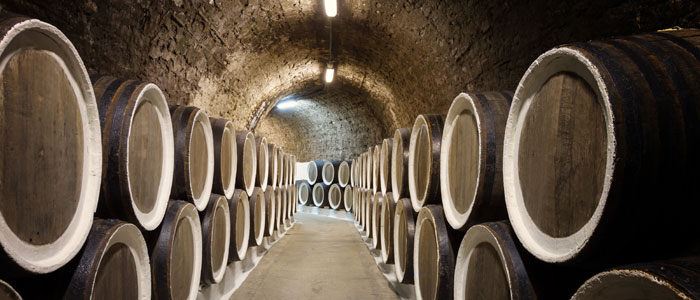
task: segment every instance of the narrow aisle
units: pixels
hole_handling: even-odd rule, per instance
[[[338,299],[400,299],[390,287],[389,283],[381,273],[352,222],[339,220],[307,213],[300,212],[295,216],[297,223],[265,256],[233,295],[232,300],[261,299],[265,300],[286,299],[317,299],[321,300]]]

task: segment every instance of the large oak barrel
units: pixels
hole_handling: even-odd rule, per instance
[[[350,165],[348,161],[342,161],[339,165],[337,171],[338,183],[341,187],[345,187],[346,186],[350,183],[351,173]]]
[[[264,192],[268,185],[269,169],[269,164],[268,145],[266,137],[256,137],[256,148],[257,152],[256,157],[258,170],[257,171],[257,186],[261,188]]]
[[[298,197],[302,205],[312,206],[313,204],[311,193],[311,187],[307,181],[298,181]]]
[[[639,263],[613,269],[599,273],[584,283],[573,296],[571,300],[608,300],[627,299],[646,300],[669,299],[700,299],[700,258],[696,257],[648,263]]]
[[[266,208],[265,204],[266,204],[264,191],[260,187],[256,187],[252,195],[249,199],[250,219],[250,229],[248,246],[250,247],[262,245],[263,239],[265,234]]]
[[[6,282],[2,280],[0,280],[0,299],[7,300],[22,300],[21,296],[11,285]]]
[[[328,193],[328,201],[330,208],[336,210],[340,210],[344,209],[343,204],[343,194],[340,186],[336,183],[330,186]]]
[[[343,205],[346,211],[346,212],[350,212],[352,208],[353,202],[353,187],[348,185],[343,190]]]
[[[503,168],[504,188],[509,217],[516,233],[526,249],[544,261],[578,263],[588,265],[599,263],[607,265],[676,255],[688,241],[687,236],[700,233],[696,213],[700,208],[695,187],[700,180],[700,108],[700,39],[698,30],[679,30],[567,45],[550,50],[540,56],[525,73],[514,95],[504,136]]]
[[[382,193],[379,192],[374,194],[371,205],[371,216],[372,246],[376,249],[381,249],[381,241],[380,243],[381,235],[380,231],[381,221],[381,210],[382,204],[385,200]]]
[[[380,160],[381,154],[381,144],[374,146],[372,165],[372,189],[375,194],[379,191],[380,191],[379,182],[380,178],[379,177]]]
[[[321,207],[328,206],[328,193],[330,189],[330,186],[323,183],[324,182],[318,182],[320,183],[316,183],[313,187],[312,194],[312,198],[313,202],[316,207]]]
[[[393,231],[394,215],[396,203],[393,200],[392,196],[390,191],[389,193],[385,194],[384,199],[381,205],[380,214],[380,225],[379,232],[381,253],[382,261],[386,264],[394,264],[393,241]]]
[[[513,92],[504,91],[502,92],[487,92],[461,93],[454,99],[445,120],[440,153],[440,186],[443,206],[448,223],[455,229],[466,230],[469,226],[486,221],[504,220],[507,215],[503,193],[502,168],[502,156],[503,134]]]
[[[238,161],[236,143],[236,132],[232,122],[224,119],[220,119],[210,118],[212,128],[214,143],[214,152],[215,162],[213,183],[212,192],[223,195],[227,198],[232,197],[235,186],[237,171],[237,165]]]
[[[102,217],[125,219],[146,230],[154,230],[160,223],[165,213],[173,181],[174,147],[172,126],[168,106],[162,91],[155,85],[134,80],[118,79],[113,77],[96,75],[91,77],[100,115],[100,124],[103,132],[102,149],[104,169],[103,170],[100,198],[97,213]]]
[[[152,291],[154,299],[196,299],[200,281],[202,264],[202,236],[201,225],[196,207],[190,203],[178,200],[170,202],[156,239],[150,242],[151,255]]]
[[[396,203],[394,216],[393,235],[393,244],[394,252],[395,270],[397,281],[406,284],[412,284],[414,279],[413,256],[414,237],[415,231],[415,216],[410,199],[406,198],[401,198]]]
[[[175,146],[175,163],[173,183],[170,198],[187,200],[195,205],[199,211],[205,210],[212,189],[214,170],[214,157],[213,134],[209,118],[204,111],[196,107],[178,106],[170,106]]]
[[[417,212],[425,205],[430,204],[439,204],[441,199],[440,188],[440,152],[442,133],[444,122],[444,116],[440,115],[420,115],[416,118],[411,132],[408,169],[408,185],[410,196],[414,210]]]
[[[68,39],[52,25],[2,11],[0,15],[0,57],[3,62],[0,67],[0,184],[0,252],[1,274],[15,275],[19,272],[48,273],[62,266],[75,256],[87,238],[98,201],[102,168],[102,151],[99,115],[94,93],[85,68],[78,53]]]
[[[393,138],[391,161],[391,184],[392,186],[391,191],[395,202],[402,198],[409,198],[410,196],[408,185],[408,169],[410,149],[411,128],[400,128],[395,131]]]
[[[229,250],[228,263],[231,263],[235,261],[240,261],[244,259],[247,253],[250,234],[250,229],[251,225],[250,218],[250,207],[249,198],[246,192],[240,189],[236,189],[232,198],[229,199],[229,213],[231,220],[230,243]]]
[[[231,220],[229,207],[225,196],[215,194],[211,194],[207,207],[204,212],[200,212],[202,231],[202,256],[203,260],[202,267],[202,275],[201,280],[206,283],[211,284],[220,282],[224,276],[229,255],[230,243]]]
[[[237,157],[239,158],[236,182],[236,187],[239,189],[245,190],[249,197],[251,195],[255,187],[258,165],[255,138],[251,131],[242,130],[237,132],[237,136],[236,140],[237,144]]]
[[[339,160],[326,160],[323,165],[321,174],[322,176],[323,183],[330,185],[338,183],[337,171],[341,162],[343,162]]]
[[[272,236],[275,230],[276,218],[277,204],[275,199],[276,194],[274,186],[273,188],[269,188],[265,190],[264,194],[265,200],[265,212],[266,216],[265,221],[265,232],[264,236]]]
[[[277,172],[279,172],[278,160],[279,148],[273,144],[269,143],[268,146],[268,185],[275,189],[278,185],[278,177]]]
[[[448,234],[448,224],[445,222],[443,208],[439,205],[427,205],[422,208],[418,214],[415,225],[415,233],[413,257],[414,276],[416,299],[452,299],[453,295],[453,287],[455,260],[452,243]]]
[[[393,141],[390,137],[386,139],[384,139],[381,145],[381,151],[379,157],[379,177],[380,189],[383,194],[387,194],[391,189],[391,167],[392,149]],[[389,200],[394,201],[394,198]]]

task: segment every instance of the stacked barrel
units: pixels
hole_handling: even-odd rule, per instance
[[[170,106],[158,86],[152,83],[100,74],[89,75],[72,43],[51,24],[0,11],[0,54],[3,58],[0,92],[0,234],[0,298],[27,299],[63,298],[70,299],[195,299],[201,284],[213,284],[222,281],[229,263],[244,259],[247,247],[262,245],[264,237],[291,227],[293,210],[286,215],[279,215],[281,226],[272,228],[279,221],[265,208],[278,209],[273,195],[275,190],[294,191],[292,179],[294,156],[245,130],[235,130],[232,121],[209,117],[204,110],[189,106]],[[279,157],[285,157],[285,173],[280,172]]]
[[[697,212],[700,205],[692,190],[700,180],[700,125],[700,30],[675,30],[560,46],[541,55],[525,73],[514,93],[509,91],[470,92],[457,95],[446,114],[419,114],[410,128],[397,129],[394,134],[350,161],[352,214],[359,230],[369,239],[370,247],[379,250],[384,264],[393,264],[398,282],[414,285],[416,299],[700,299],[700,246]]]
[[[297,189],[296,194],[299,200],[299,204],[308,206],[329,208],[335,210],[341,210],[350,211],[353,205],[354,189],[352,183],[355,179],[354,173],[356,169],[354,161],[334,160],[314,160],[306,163],[306,168],[307,180],[297,180]]]

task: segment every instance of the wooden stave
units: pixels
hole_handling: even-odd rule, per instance
[[[430,204],[440,204],[441,200],[440,185],[440,153],[442,134],[445,116],[443,115],[423,114],[418,116],[412,130],[410,146],[412,151],[415,140],[416,127],[420,119],[425,120],[425,124],[428,129],[428,135],[430,142],[430,152],[431,169],[428,178],[428,183],[426,189],[425,198],[422,203],[419,199],[412,179],[413,171],[411,164],[414,158],[413,152],[409,153],[408,176],[408,185],[410,197],[413,205],[414,210],[418,213],[422,206]]]
[[[249,197],[249,207],[250,211],[249,214],[250,218],[249,219],[250,229],[248,247],[262,245],[266,227],[265,223],[266,219],[265,193],[260,187],[256,187],[253,192],[252,196]],[[262,216],[261,225],[262,228],[256,228],[255,223],[256,219],[260,216]],[[257,212],[256,208],[261,209]],[[258,202],[261,205],[257,205]]]
[[[373,248],[378,250],[381,249],[381,245],[380,238],[381,240],[380,230],[381,222],[380,224],[381,218],[381,211],[382,203],[386,200],[382,193],[375,193],[372,200],[371,227],[372,235],[372,240],[371,244]]]
[[[221,157],[222,155],[221,150],[224,131],[227,127],[229,129],[232,135],[232,142],[235,143],[236,132],[231,121],[224,119],[210,118],[214,140],[214,154],[215,162],[212,192],[221,195],[223,195],[228,198],[232,197],[237,173],[237,166],[238,162],[237,151],[233,151],[237,145],[233,145],[232,154],[236,156],[232,158],[231,182],[229,189],[225,189],[221,174]]]
[[[268,184],[269,172],[270,167],[267,138],[263,136],[264,137],[255,137],[256,151],[256,165],[258,169],[257,174],[256,182],[258,187],[260,187],[263,191],[267,188]]]
[[[420,237],[421,221],[422,217],[430,219],[434,226],[437,234],[438,258],[438,286],[436,292],[436,299],[453,299],[453,293],[455,258],[452,239],[455,239],[448,231],[448,227],[447,223],[444,219],[444,214],[441,205],[430,204],[423,207],[416,218],[416,224],[413,255],[414,279],[416,295],[416,299],[424,299],[420,295],[420,286],[419,279],[420,273],[419,266],[420,252],[416,251],[420,249]]]
[[[229,264],[236,261],[241,261],[245,259],[247,252],[250,230],[249,202],[246,191],[239,189],[236,189],[232,198],[228,199],[229,211],[232,226],[230,232],[229,256],[227,260]],[[243,232],[242,243],[239,251],[237,243],[237,215],[239,202],[243,202],[242,208],[245,219],[241,232]]]
[[[229,255],[231,230],[230,217],[230,211],[226,197],[222,195],[211,194],[207,207],[204,211],[199,213],[200,215],[202,234],[202,259],[203,257],[201,276],[201,281],[208,284],[215,284],[220,282],[224,276]],[[214,231],[213,223],[214,213],[217,208],[224,209],[226,221],[224,248],[222,260],[222,264],[218,267],[218,271],[214,271],[216,267],[211,260],[212,254],[212,242]]]
[[[410,199],[404,197],[400,199],[396,203],[394,214],[393,238],[393,242],[395,267],[395,271],[398,281],[404,284],[414,284],[413,251],[413,245],[415,241],[415,225],[416,215],[411,203]],[[406,263],[405,270],[399,261],[401,257],[398,246],[397,248],[399,236],[397,232],[400,228],[397,223],[400,221],[400,217],[406,219],[406,237],[407,243],[405,257]],[[398,214],[403,213],[402,216]]]
[[[393,251],[393,219],[395,211],[395,206],[396,204],[393,200],[393,196],[390,191],[384,196],[384,200],[382,203],[380,213],[380,233],[381,255],[382,261],[386,264],[394,264]]]
[[[380,180],[379,178],[381,192],[386,195],[389,192],[391,192],[391,158],[392,154],[393,138],[387,138],[382,141],[380,157],[379,168]]]
[[[237,165],[236,188],[245,190],[249,197],[251,196],[257,181],[257,171],[258,167],[257,160],[257,149],[254,136],[251,131],[243,130],[239,130],[236,135],[237,155],[239,162]],[[251,151],[252,146],[252,161],[248,162],[251,170],[248,174],[244,174],[244,165],[247,163],[244,160],[244,153],[246,150]],[[247,182],[246,175],[251,177],[250,182]]]
[[[391,190],[394,197],[394,201],[397,202],[402,198],[410,198],[410,194],[408,188],[408,166],[410,150],[410,146],[411,128],[400,128],[395,131],[394,137],[392,138],[393,142],[392,147],[391,181],[392,186]],[[401,188],[398,187],[398,176],[396,176],[397,170],[396,161],[398,155],[401,155],[403,163],[401,181]],[[400,139],[396,138],[400,135]],[[400,141],[402,145],[398,145]]]

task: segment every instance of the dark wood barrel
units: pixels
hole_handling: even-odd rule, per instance
[[[410,199],[406,198],[401,198],[396,203],[394,216],[393,235],[393,242],[392,244],[394,251],[395,270],[397,281],[406,284],[413,284],[414,280],[413,256],[413,252],[415,228],[415,214]]]
[[[411,128],[400,128],[395,131],[393,138],[391,162],[391,191],[395,202],[402,198],[409,198],[410,196],[408,185],[408,168],[410,149]]]
[[[330,189],[330,186],[323,183],[324,182],[318,182],[320,183],[316,183],[313,187],[312,194],[312,198],[313,202],[316,207],[320,207],[329,206],[328,199],[328,193]]]
[[[346,212],[350,212],[352,208],[353,204],[353,195],[354,195],[352,186],[348,185],[343,190],[343,205],[345,209]]]
[[[391,163],[392,153],[393,139],[389,138],[384,139],[381,145],[381,151],[379,155],[379,177],[380,189],[382,193],[386,195],[387,193],[391,191]],[[391,201],[395,201],[394,199],[390,199]]]
[[[203,259],[201,280],[208,284],[219,283],[223,278],[225,273],[229,255],[231,230],[231,225],[230,210],[225,196],[216,194],[212,194],[206,209],[200,215],[202,230],[202,257]]]
[[[229,250],[228,263],[231,263],[235,261],[240,261],[244,259],[247,253],[250,231],[250,208],[249,198],[246,192],[240,189],[236,189],[232,198],[228,199],[229,209],[229,214],[231,219],[230,244]]]
[[[257,156],[255,138],[251,131],[242,130],[237,132],[237,139],[236,137],[237,147],[238,166],[236,181],[236,187],[239,189],[245,190],[249,197],[251,195],[255,187],[258,166],[257,161]]]
[[[264,236],[272,236],[276,227],[275,228],[276,221],[276,217],[275,212],[276,214],[277,207],[275,199],[276,195],[275,191],[276,187],[272,187],[265,190],[264,194],[265,202],[265,216],[266,214],[265,223],[265,231]]]
[[[440,155],[440,184],[443,207],[445,211],[446,219],[452,228],[465,231],[472,225],[483,222],[501,220],[507,217],[503,192],[502,167],[502,155],[503,135],[512,97],[512,91],[480,92],[461,93],[454,99],[445,120]]]
[[[339,165],[337,169],[337,173],[338,183],[341,187],[343,187],[347,186],[350,182],[351,176],[351,172],[350,163],[347,161],[342,161]]]
[[[330,208],[336,210],[340,210],[344,209],[343,204],[343,197],[342,191],[339,185],[340,184],[335,183],[330,186],[330,187],[327,194],[328,202]]]
[[[64,265],[77,254],[89,233],[99,196],[102,167],[102,150],[99,112],[88,75],[79,55],[69,40],[56,28],[49,24],[3,11],[0,15],[0,53],[4,62],[0,70],[0,96],[3,100],[0,109],[0,210],[5,223],[0,229],[0,274],[15,276],[19,273],[49,273]]]
[[[372,246],[376,249],[381,249],[381,241],[380,243],[381,235],[380,231],[381,221],[381,210],[382,204],[385,200],[383,194],[380,192],[376,192],[372,198],[371,211],[371,226]]]
[[[212,128],[208,117],[204,111],[196,107],[180,106],[170,106],[174,139],[175,153],[173,182],[170,199],[182,199],[192,203],[201,211],[205,209],[212,189],[214,170],[214,152]]]
[[[250,220],[250,229],[248,246],[250,247],[262,245],[265,231],[266,211],[264,191],[260,187],[256,187],[253,192],[252,196],[249,198]]]
[[[120,79],[108,76],[94,75],[91,78],[99,110],[102,136],[103,171],[100,198],[97,213],[100,217],[124,219],[146,230],[154,230],[160,223],[166,210],[173,178],[174,147],[172,126],[168,106],[164,96],[160,89],[155,85],[134,80]]]
[[[176,200],[170,202],[163,221],[157,233],[157,238],[148,241],[151,254],[150,259],[151,265],[153,298],[160,299],[195,299],[199,288],[202,264],[202,232],[198,212],[194,205],[184,201]],[[117,282],[124,279],[112,279]],[[81,297],[69,297],[74,300]],[[99,299],[111,298],[107,297]],[[126,297],[130,299],[137,299]]]
[[[278,185],[278,177],[277,173],[279,172],[278,160],[279,148],[272,143],[268,143],[268,185],[275,189]]]
[[[297,181],[298,187],[298,197],[302,205],[313,206],[313,202],[311,194],[311,188],[310,184],[306,181]]]
[[[323,160],[313,160],[315,161],[310,161],[307,166],[307,171],[309,182],[312,186],[313,185],[318,182],[320,182],[323,180],[319,180],[322,173],[323,166],[324,162]]]
[[[386,264],[394,264],[393,241],[393,228],[395,208],[396,204],[393,200],[393,196],[390,191],[389,193],[385,194],[384,199],[381,205],[380,216],[380,223],[379,234],[382,261]]]
[[[455,259],[454,252],[448,229],[448,224],[445,222],[443,208],[439,205],[426,205],[419,211],[416,221],[413,259],[415,290],[418,299],[453,299],[453,292]]]
[[[581,286],[571,299],[576,300],[587,300],[592,299],[601,300],[624,299],[643,299],[647,300],[664,299],[700,299],[700,258],[696,257],[648,263],[639,263],[622,267],[618,267],[595,275]]]
[[[444,115],[420,115],[416,118],[411,132],[409,160],[408,167],[408,185],[410,196],[414,209],[417,213],[424,205],[431,204],[440,204],[441,195],[440,190],[440,151],[444,119]]]
[[[6,282],[2,280],[0,280],[0,299],[7,300],[22,300],[21,296],[11,285]]]
[[[235,184],[237,173],[237,166],[238,162],[236,140],[236,132],[233,124],[230,120],[210,118],[212,128],[214,143],[214,154],[215,160],[212,192],[223,195],[227,198],[232,197],[235,188]]]
[[[255,137],[256,147],[256,157],[258,170],[257,171],[257,186],[261,188],[264,192],[268,185],[269,169],[269,162],[268,145],[266,137]]]
[[[700,179],[700,109],[700,30],[677,30],[565,45],[543,53],[525,73],[514,96],[505,130],[503,164],[504,188],[509,217],[516,233],[526,249],[544,261],[588,265],[596,263],[610,265],[679,255],[689,241],[688,237],[700,234],[696,213],[700,208],[695,189]]]

